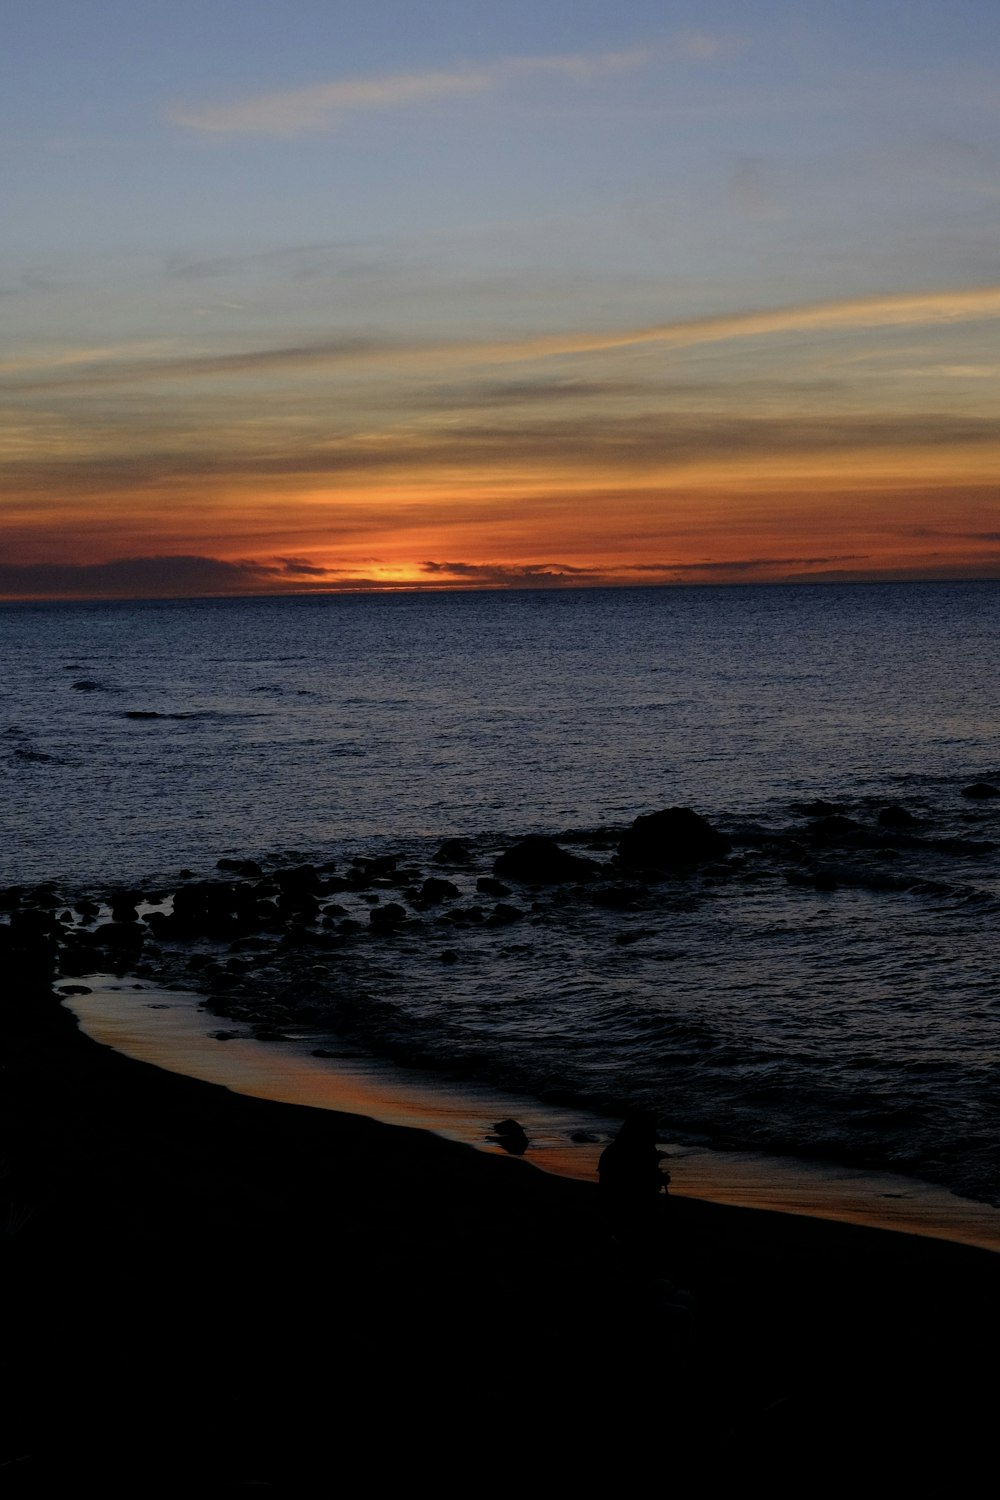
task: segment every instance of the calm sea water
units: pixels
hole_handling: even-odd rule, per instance
[[[333,987],[351,995],[351,1026],[367,1045],[612,1112],[634,1102],[653,1108],[674,1136],[902,1169],[990,1201],[1000,1201],[999,802],[963,799],[968,782],[1000,780],[1000,584],[977,583],[417,595],[0,607],[0,884],[56,879],[67,891],[144,880],[162,884],[184,866],[206,876],[225,854],[268,860],[292,849],[313,860],[392,851],[423,867],[443,836],[468,836],[484,873],[497,849],[519,834],[621,826],[657,807],[688,804],[739,837],[732,875],[668,882],[629,912],[554,893],[511,929],[434,929],[392,944],[361,943],[338,958]],[[837,802],[868,829],[887,803],[902,803],[920,822],[897,848],[816,849],[787,842],[809,827],[790,805],[817,796]],[[835,875],[828,890],[798,877],[818,865]],[[439,950],[447,940],[458,960],[443,968]]]

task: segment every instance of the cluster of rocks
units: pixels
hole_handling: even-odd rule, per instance
[[[532,834],[497,853],[487,873],[479,873],[483,858],[466,840],[448,839],[432,855],[430,872],[397,855],[356,857],[343,870],[334,862],[315,864],[294,855],[268,871],[255,860],[220,858],[214,879],[197,879],[186,869],[168,889],[119,888],[69,901],[53,883],[0,890],[0,962],[22,988],[109,971],[177,980],[181,971],[210,997],[210,1007],[228,1015],[240,1014],[273,1031],[286,1011],[278,1002],[247,1010],[247,995],[268,991],[259,971],[278,960],[320,958],[363,942],[431,932],[444,936],[466,929],[505,929],[569,900],[618,912],[640,911],[658,900],[657,887],[697,879],[697,888],[737,879],[783,878],[821,890],[863,882],[877,888],[915,888],[912,881],[829,859],[830,854],[891,859],[907,848],[932,848],[953,854],[977,854],[995,846],[981,841],[932,838],[911,811],[897,804],[883,805],[866,821],[850,815],[841,804],[820,800],[791,806],[801,823],[779,831],[745,824],[725,834],[690,808],[673,807],[639,817],[626,829],[567,832],[559,840]],[[984,801],[1000,794],[988,782],[962,789],[964,797]],[[439,955],[444,964],[456,961],[455,948],[444,945]]]
[[[106,971],[176,977],[180,960],[217,999],[239,989],[244,976],[276,953],[335,951],[363,939],[418,933],[421,929],[508,928],[536,912],[545,888],[575,886],[596,905],[631,908],[641,890],[635,879],[652,881],[728,852],[730,842],[689,809],[672,809],[640,819],[622,836],[598,832],[586,839],[605,859],[570,852],[555,840],[531,834],[500,853],[488,873],[475,873],[476,857],[466,840],[446,839],[432,857],[432,873],[393,855],[355,858],[346,868],[297,860],[266,871],[256,860],[220,858],[214,879],[197,879],[186,869],[169,889],[119,887],[92,895],[68,897],[53,883],[0,890],[0,960],[22,989]],[[453,947],[440,952],[445,964],[456,959]]]

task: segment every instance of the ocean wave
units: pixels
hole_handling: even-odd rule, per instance
[[[196,721],[216,720],[231,721],[267,719],[274,715],[267,712],[250,712],[235,710],[204,709],[200,710],[174,711],[128,710],[123,713],[122,718],[134,721],[152,721],[156,720],[179,721],[191,720]]]

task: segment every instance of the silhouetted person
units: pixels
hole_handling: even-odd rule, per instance
[[[626,1118],[613,1141],[603,1151],[598,1164],[598,1174],[606,1218],[610,1232],[623,1248],[643,1259],[651,1257],[655,1252],[662,1227],[669,1174],[661,1167],[665,1155],[657,1149],[655,1126],[642,1115],[632,1115]]]
[[[529,1137],[520,1123],[511,1118],[505,1118],[494,1125],[494,1135],[488,1138],[494,1140],[509,1154],[519,1156],[524,1155],[529,1145]]]

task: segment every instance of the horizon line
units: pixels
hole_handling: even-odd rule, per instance
[[[1000,574],[941,576],[907,576],[904,572],[869,576],[829,576],[716,580],[661,580],[649,582],[624,581],[527,583],[484,582],[479,584],[426,582],[349,585],[319,585],[312,589],[272,589],[166,594],[76,594],[0,595],[0,606],[75,604],[152,604],[231,601],[235,602],[365,596],[380,597],[390,594],[465,594],[558,593],[606,590],[796,588],[803,587],[940,585],[1000,583]]]

